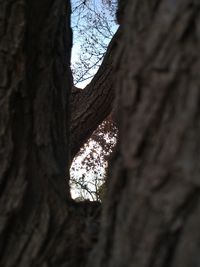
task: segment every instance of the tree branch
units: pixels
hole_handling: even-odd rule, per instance
[[[118,29],[111,41],[109,45],[103,61],[98,71],[90,83],[86,86],[84,90],[79,89],[75,87],[72,89],[71,108],[72,113],[71,114],[71,161],[77,153],[81,147],[88,139],[92,133],[98,126],[110,113],[112,109],[112,105],[114,97],[114,82],[115,77],[114,72],[115,66],[114,56],[119,39],[120,34],[120,30]]]

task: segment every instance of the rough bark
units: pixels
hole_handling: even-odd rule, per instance
[[[198,1],[180,0],[145,1],[135,0],[128,0],[124,12],[124,16],[120,18],[123,35],[117,53],[118,67],[116,87],[119,131],[119,144],[112,162],[107,196],[104,207],[100,240],[91,258],[90,266],[94,267],[107,266],[118,267],[131,266],[142,267],[146,266],[163,267],[178,267],[199,266],[200,220],[200,123],[200,79],[199,75],[200,63],[200,7]]]
[[[69,175],[64,179],[69,161],[68,157],[69,151],[69,97],[71,85],[70,57],[71,45],[70,12],[70,2],[61,0],[53,1],[45,0],[35,1],[29,0],[8,1],[0,0],[0,7],[0,77],[0,103],[1,107],[0,118],[0,160],[1,164],[0,173],[0,267],[18,267],[79,266],[83,264],[87,254],[96,238],[95,230],[89,232],[86,226],[91,225],[94,229],[99,225],[93,224],[92,219],[97,210],[98,203],[83,202],[79,204],[73,203],[70,199],[68,184]]]
[[[92,80],[89,85],[86,86],[84,90],[78,89],[76,87],[72,90],[71,105],[71,124],[70,126],[71,138],[70,142],[71,146],[71,161],[77,153],[93,132],[104,119],[109,115],[111,111],[114,98],[115,90],[114,86],[115,74],[114,70],[115,63],[114,58],[119,40],[120,33],[120,29],[118,29],[111,41],[106,52],[103,62],[98,71]]]
[[[199,180],[200,142],[200,113],[199,109],[200,97],[199,85],[200,45],[200,11],[198,1],[181,0],[143,1],[138,0],[125,2],[120,0],[122,11],[118,16],[121,24],[122,38],[115,57],[117,74],[116,89],[116,101],[120,140],[113,160],[108,183],[107,197],[104,204],[100,239],[91,257],[90,267],[111,266],[115,267],[134,266],[178,267],[199,266],[200,220]],[[69,140],[69,114],[68,109],[71,74],[69,67],[71,42],[69,20],[69,1],[27,1],[23,0],[13,1],[0,1],[0,28],[1,32],[0,51],[1,84],[0,99],[1,106],[0,125],[0,265],[4,267],[36,267],[64,266],[73,267],[84,266],[89,252],[97,237],[98,225],[95,218],[99,216],[100,204],[94,202],[72,203],[69,199],[69,189],[64,180],[64,174],[68,162]],[[65,3],[67,7],[67,26],[65,19]]]

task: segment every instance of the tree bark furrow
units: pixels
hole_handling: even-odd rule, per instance
[[[196,230],[192,229],[192,225],[197,226],[200,219],[198,212],[199,206],[199,169],[198,165],[200,152],[199,103],[200,99],[199,86],[199,78],[197,72],[200,60],[198,52],[200,44],[199,33],[195,27],[188,31],[188,27],[199,24],[199,16],[195,5],[191,6],[189,1],[177,1],[163,0],[156,8],[147,1],[135,1],[134,6],[130,0],[122,12],[125,16],[120,17],[122,33],[121,42],[118,48],[116,70],[118,79],[116,83],[116,103],[119,131],[119,144],[113,161],[110,180],[108,184],[107,197],[103,213],[103,219],[104,224],[101,229],[100,238],[96,248],[95,263],[92,259],[89,266],[121,266],[177,266],[197,266],[197,243],[200,237]],[[118,204],[115,208],[111,208],[116,195],[118,199]],[[107,255],[107,245],[111,239],[113,243],[109,247],[109,252]],[[126,180],[125,185],[120,187],[122,178]],[[181,259],[181,255],[187,255],[189,250],[189,255]],[[195,243],[190,249],[189,243]]]

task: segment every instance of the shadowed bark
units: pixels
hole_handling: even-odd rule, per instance
[[[0,267],[18,267],[79,266],[83,264],[91,245],[95,241],[93,232],[89,232],[85,226],[90,217],[88,225],[92,224],[93,213],[97,211],[99,204],[82,203],[76,204],[71,201],[68,184],[69,175],[64,179],[69,161],[68,157],[69,151],[69,97],[71,85],[70,56],[71,47],[70,6],[69,1],[58,0],[54,1],[41,0],[37,1],[0,1],[0,28],[1,32],[0,49],[0,103],[1,107],[0,118],[0,159],[1,163],[0,174]]]
[[[69,67],[70,61],[71,37],[69,21],[70,8],[69,1],[60,0],[53,2],[43,0],[39,1],[1,1],[0,6],[1,26],[0,57],[1,81],[0,146],[0,156],[1,160],[0,177],[0,266],[8,267],[51,266],[59,261],[62,254],[62,262],[66,251],[65,247],[60,248],[61,237],[60,230],[61,226],[66,223],[68,214],[65,200],[69,194],[69,189],[64,178],[68,162],[69,136],[68,130],[69,120],[68,104],[71,85],[71,72]],[[66,25],[66,11],[69,15]],[[60,252],[56,251],[55,246]]]
[[[159,267],[163,266],[176,267],[199,266],[200,218],[200,170],[199,166],[200,158],[200,78],[199,74],[200,60],[200,10],[198,1],[180,0],[172,1],[168,0],[152,1],[129,0],[125,6],[123,20],[121,16],[122,38],[117,52],[118,58],[118,63],[116,87],[119,134],[119,144],[112,162],[107,198],[104,206],[100,240],[91,259],[90,266],[125,267],[133,266],[142,267],[150,266]]]

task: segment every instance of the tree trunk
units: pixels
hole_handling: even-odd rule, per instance
[[[122,31],[122,40],[117,52],[118,58],[118,63],[116,87],[117,93],[116,105],[118,110],[119,142],[118,147],[111,164],[107,197],[104,206],[100,239],[91,258],[90,266],[95,267],[105,266],[126,267],[130,266],[141,267],[148,266],[161,267],[178,267],[199,266],[200,262],[199,254],[200,232],[199,228],[200,220],[200,179],[200,123],[200,79],[199,75],[200,61],[200,11],[198,1],[180,0],[173,1],[169,0],[153,1],[128,0],[123,11],[124,16],[120,16]]]
[[[70,194],[68,186],[69,175],[64,179],[69,161],[68,157],[69,151],[69,96],[71,85],[70,56],[71,46],[70,11],[70,2],[61,0],[53,1],[42,0],[38,1],[1,1],[0,2],[0,27],[1,31],[0,52],[0,84],[1,88],[0,95],[1,110],[0,117],[0,157],[1,161],[0,176],[0,267],[17,267],[80,266],[84,261],[93,241],[93,233],[89,233],[85,226],[87,218],[93,214],[93,210],[97,210],[98,202],[92,206],[88,203],[74,204],[70,199]]]
[[[116,52],[117,46],[119,42],[120,29],[118,29],[111,41],[106,52],[103,62],[96,74],[90,83],[86,86],[84,90],[73,87],[71,101],[71,123],[70,127],[71,137],[71,148],[70,146],[71,154],[71,161],[78,152],[83,145],[90,137],[93,132],[104,119],[111,113],[112,109],[115,92],[114,84],[115,76],[115,65],[114,56]]]

